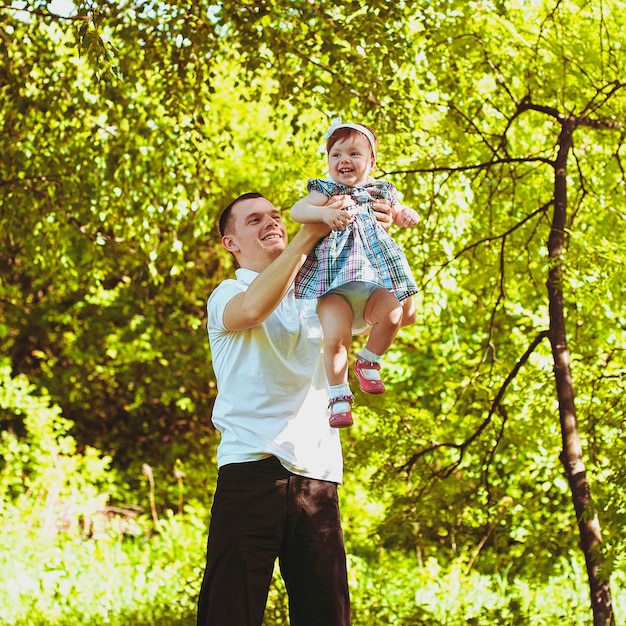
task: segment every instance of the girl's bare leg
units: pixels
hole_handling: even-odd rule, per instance
[[[328,294],[322,298],[318,306],[318,313],[322,326],[324,337],[324,362],[329,388],[330,426],[334,428],[343,428],[353,425],[353,420],[351,408],[353,396],[348,383],[348,351],[351,346],[353,314],[351,307],[343,297],[335,294]]]
[[[353,313],[351,307],[343,297],[331,293],[321,298],[318,307],[318,315],[323,329],[324,357],[324,364],[329,385],[334,386],[348,382],[348,352],[351,346]]]
[[[354,371],[362,391],[369,394],[381,394],[386,391],[379,372],[381,358],[391,345],[401,325],[403,317],[403,306],[392,293],[384,289],[378,289],[372,293],[366,304],[364,318],[372,326],[366,346],[357,355]]]
[[[415,304],[413,298],[409,297],[403,301],[402,306],[403,307],[402,314],[402,320],[400,326],[403,327],[411,325],[415,323],[416,319],[416,313]]]
[[[366,304],[364,318],[372,326],[366,346],[372,353],[381,356],[389,349],[403,321],[404,308],[395,295],[385,289],[378,289],[371,295]]]

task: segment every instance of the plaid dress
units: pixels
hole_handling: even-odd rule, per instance
[[[318,298],[334,288],[356,281],[361,281],[376,284],[393,292],[400,302],[417,292],[417,286],[408,262],[402,250],[378,223],[372,205],[372,200],[386,198],[394,205],[398,202],[397,190],[391,183],[369,179],[366,187],[350,187],[339,184],[329,179],[309,179],[307,190],[320,192],[328,196],[345,194],[353,196],[357,204],[349,209],[353,212],[358,211],[353,222],[342,231],[333,231],[318,243],[308,256],[295,280],[295,294],[297,298]]]

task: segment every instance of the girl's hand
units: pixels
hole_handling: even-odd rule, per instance
[[[327,217],[325,217],[324,222],[325,224],[335,231],[342,231],[354,220],[354,216],[345,208],[332,208],[334,209],[329,209]]]
[[[333,231],[342,231],[354,220],[354,216],[350,212],[349,208],[357,204],[351,195],[341,195],[331,196],[325,206],[330,209],[328,216],[324,221]]]
[[[394,219],[394,223],[401,226],[409,227],[414,226],[418,224],[420,220],[419,215],[416,210],[403,206],[402,206],[396,215]]]

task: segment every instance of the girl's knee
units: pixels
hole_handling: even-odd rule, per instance
[[[373,324],[381,324],[392,326],[400,326],[403,316],[403,305],[398,300],[394,294],[385,289],[381,289],[373,293],[368,301],[365,312],[367,322]]]
[[[389,310],[388,318],[390,325],[400,327],[404,318],[403,312],[403,308],[399,303],[398,305]]]

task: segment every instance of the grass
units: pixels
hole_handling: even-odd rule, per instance
[[[172,515],[151,532],[132,537],[110,531],[96,539],[65,532],[45,532],[16,518],[4,519],[0,556],[0,622],[6,626],[192,626],[195,622],[195,604],[203,569],[206,529],[201,521]],[[541,584],[528,580],[513,580],[466,571],[460,562],[443,567],[433,559],[420,567],[410,555],[381,553],[373,563],[351,556],[349,560],[354,626],[384,625],[413,626],[510,626],[590,626],[592,622],[584,571],[573,562],[565,572]],[[286,596],[282,582],[277,576],[269,597],[265,626],[288,625]],[[626,599],[623,572],[615,572],[614,605],[623,606]]]

